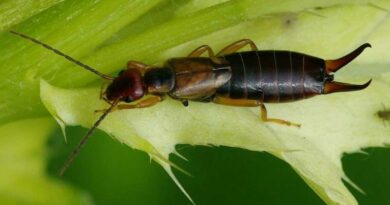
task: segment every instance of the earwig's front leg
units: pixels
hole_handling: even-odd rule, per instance
[[[217,55],[218,56],[222,56],[234,53],[241,49],[242,48],[247,45],[250,45],[252,51],[257,51],[258,49],[254,42],[252,40],[248,39],[243,39],[229,45],[221,50]]]
[[[267,111],[265,105],[261,103],[260,105],[261,115],[261,120],[267,122],[272,122],[285,125],[289,126],[293,126],[300,127],[301,125],[297,123],[295,123],[288,121],[280,119],[270,118],[268,118],[267,113]]]
[[[150,67],[149,66],[144,64],[140,62],[131,60],[132,61],[128,61],[127,66],[128,69],[135,69],[139,70],[142,74],[145,73],[146,69]]]
[[[101,86],[100,91],[100,99],[103,100],[109,104],[111,104],[111,102],[107,99],[105,95],[106,93],[105,89],[104,89],[106,84],[103,83]]]
[[[102,99],[106,101],[110,104],[112,103],[110,102],[109,102],[105,96],[106,94],[106,89],[105,89],[107,85],[106,83],[102,83],[101,87],[100,88],[100,96],[99,94],[100,99]]]
[[[149,98],[148,98],[139,102],[135,104],[120,104],[115,108],[119,110],[126,109],[143,108],[150,107],[162,101],[163,101],[164,98],[161,96],[154,96]]]
[[[105,84],[103,82],[100,89],[100,93],[99,98],[102,99],[103,99],[103,97],[105,93],[104,88]]]
[[[200,57],[203,53],[207,51],[210,58],[216,57],[215,56],[213,50],[207,45],[203,45],[199,47],[192,51],[188,56],[189,57]]]
[[[142,108],[150,107],[162,101],[163,101],[164,98],[161,96],[154,96],[147,99],[143,100],[135,104],[122,104],[118,105],[111,110],[113,111],[125,109],[129,109]],[[99,110],[95,110],[95,113],[102,112],[104,112],[108,109],[103,109]]]

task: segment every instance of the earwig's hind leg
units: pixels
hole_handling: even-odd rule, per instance
[[[260,103],[261,105],[261,102],[257,100],[239,99],[234,99],[217,96],[215,96],[212,100],[214,103],[226,105],[237,106],[251,107],[255,107],[259,106]]]
[[[215,56],[213,50],[207,45],[203,45],[199,47],[192,51],[188,56],[189,57],[200,57],[203,53],[207,51],[210,58],[216,57]]]
[[[262,104],[260,100],[237,99],[233,99],[216,96],[213,100],[214,103],[228,105],[236,106],[240,106],[253,107],[260,106],[261,110],[261,120],[267,122],[271,122],[285,125],[292,126],[300,127],[301,125],[296,123],[290,122],[285,120],[270,118],[267,117],[267,112],[266,108],[263,103]]]
[[[267,111],[265,105],[261,103],[260,105],[261,113],[261,120],[267,122],[271,122],[285,125],[290,126],[302,127],[301,126],[301,125],[297,123],[295,123],[288,121],[280,119],[268,118],[267,113]]]
[[[128,61],[127,66],[128,69],[135,69],[139,70],[142,74],[145,73],[146,69],[150,67],[149,66],[144,64],[140,62],[131,60],[132,61]]]
[[[269,118],[267,116],[267,112],[266,108],[263,103],[262,104],[260,100],[237,99],[233,99],[216,96],[213,100],[214,103],[228,105],[234,106],[238,106],[253,107],[260,106],[261,110],[261,120],[266,122],[270,122],[292,126],[300,127],[301,125],[296,123],[290,122],[285,120]]]
[[[247,45],[250,45],[252,51],[257,51],[258,49],[254,42],[252,40],[248,39],[243,39],[229,45],[221,50],[216,56],[222,56],[234,53],[235,52],[236,52],[242,48]]]

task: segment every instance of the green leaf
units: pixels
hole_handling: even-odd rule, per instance
[[[0,174],[0,203],[10,205],[32,204],[47,205],[57,204],[58,205],[72,204],[76,205],[91,204],[91,200],[88,195],[78,190],[71,187],[65,183],[47,176],[46,169],[46,161],[47,157],[46,142],[49,135],[52,131],[55,124],[51,118],[38,118],[19,121],[5,124],[0,127],[0,161],[1,165]]]
[[[290,104],[268,105],[270,116],[302,123],[303,127],[299,129],[258,122],[258,109],[237,108],[211,104],[191,103],[189,108],[183,108],[180,103],[169,99],[152,108],[112,113],[100,128],[130,146],[148,152],[173,176],[166,160],[176,144],[225,145],[259,151],[267,151],[288,162],[327,203],[352,204],[358,203],[342,183],[341,179],[348,180],[344,174],[339,160],[343,153],[359,151],[361,147],[380,146],[388,142],[388,131],[376,114],[384,106],[389,107],[388,91],[390,58],[388,36],[390,25],[388,14],[390,3],[384,0],[372,1],[347,1],[333,0],[324,2],[312,1],[256,1],[252,0],[236,1],[208,1],[204,4],[197,1],[132,1],[84,1],[66,0],[12,28],[39,39],[92,66],[105,73],[116,73],[125,66],[127,60],[138,60],[150,64],[162,64],[167,58],[187,55],[192,49],[207,43],[216,51],[237,40],[244,38],[253,39],[260,49],[278,49],[298,51],[327,59],[340,57],[362,43],[370,42],[374,49],[367,50],[350,66],[337,73],[337,77],[346,82],[363,82],[373,77],[374,83],[362,92],[328,95]],[[97,117],[92,110],[107,107],[98,97],[99,88],[83,89],[78,88],[95,82],[97,77],[32,43],[4,33],[0,37],[1,86],[0,95],[5,100],[0,103],[0,122],[48,114],[39,100],[39,81],[41,77],[57,88],[45,83],[41,84],[41,97],[47,108],[56,118],[68,125],[82,125],[88,128]],[[57,87],[77,88],[73,90],[61,89]]]
[[[25,21],[12,29],[26,33],[46,42],[72,56],[78,58],[92,52],[102,43],[123,27],[132,22],[159,2],[158,0],[147,1],[134,1],[130,2],[126,0],[112,1],[84,1],[68,0],[40,13],[33,18]],[[48,51],[14,36],[7,32],[0,35],[0,61],[2,65],[0,72],[1,77],[4,83],[0,92],[2,99],[8,98],[2,102],[0,108],[2,111],[0,117],[0,122],[28,117],[33,117],[47,115],[47,113],[40,102],[39,97],[39,79],[43,77],[59,84],[64,81],[74,86],[86,84],[84,76],[90,76],[79,68],[73,70],[69,68],[70,63]],[[59,70],[68,71],[67,75],[60,74]],[[10,95],[10,93],[19,93],[15,95]]]
[[[38,13],[59,3],[64,0],[27,0],[3,0],[0,4],[0,31],[4,31],[10,27],[25,20]]]
[[[327,203],[348,204],[356,204],[355,200],[341,181],[342,179],[352,183],[343,172],[340,158],[344,152],[355,152],[365,147],[380,146],[390,143],[388,128],[383,125],[382,120],[375,115],[380,107],[379,102],[388,102],[390,98],[387,94],[390,87],[389,83],[377,78],[374,83],[366,90],[361,92],[329,95],[295,103],[280,105],[268,105],[271,117],[286,118],[303,124],[301,129],[259,122],[258,117],[260,110],[191,102],[188,108],[182,106],[180,102],[168,99],[152,108],[121,111],[114,112],[105,120],[99,128],[131,147],[147,152],[155,159],[173,176],[166,161],[171,153],[176,153],[175,144],[232,146],[257,151],[267,151],[288,162]],[[79,125],[90,127],[99,115],[93,114],[95,110],[107,107],[106,103],[98,100],[99,88],[68,90],[52,87],[44,81],[41,86],[42,99],[50,112],[66,125]]]

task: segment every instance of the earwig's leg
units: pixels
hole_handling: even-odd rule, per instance
[[[284,124],[284,125],[300,127],[301,125],[297,123],[295,123],[288,121],[280,119],[268,118],[267,113],[267,111],[265,105],[261,103],[260,105],[261,113],[261,120],[267,122],[272,122],[280,124]]]
[[[135,104],[121,104],[116,107],[116,109],[120,110],[122,109],[126,109],[143,108],[150,107],[164,100],[162,96],[154,96],[147,99],[141,101]]]
[[[104,96],[103,95],[103,100],[109,104],[113,104]]]
[[[104,91],[104,88],[106,84],[103,83],[101,86],[100,91],[100,100],[103,100],[109,104],[113,104],[105,97],[106,91]]]
[[[252,40],[248,39],[244,39],[237,41],[222,49],[216,56],[222,56],[230,54],[236,52],[242,48],[247,45],[250,45],[252,51],[257,51],[258,49],[254,42]]]
[[[203,53],[207,51],[210,58],[216,57],[215,56],[213,50],[207,45],[203,45],[199,47],[192,51],[188,56],[189,57],[200,57]]]
[[[103,99],[103,97],[105,93],[105,91],[103,91],[105,85],[103,82],[100,89],[100,97],[99,95],[100,99]]]
[[[212,49],[207,45],[203,45],[199,47],[193,51],[187,56],[190,57],[200,57],[203,53],[207,51],[208,53],[209,58],[213,60],[216,63],[222,63],[221,59],[217,58],[214,53]]]
[[[260,101],[256,100],[238,99],[233,99],[216,96],[217,97],[214,97],[212,101],[215,103],[219,104],[235,106],[256,107],[258,106],[262,103]]]
[[[142,74],[145,73],[146,69],[150,67],[149,66],[144,64],[140,62],[131,60],[132,61],[128,61],[127,66],[127,68],[131,69],[129,68],[131,68],[139,70]]]
[[[183,105],[183,106],[188,107],[189,103],[188,100],[181,100],[181,101]]]
[[[214,103],[228,105],[236,106],[240,106],[253,107],[260,106],[261,110],[261,120],[266,122],[270,122],[287,125],[290,126],[295,126],[300,127],[301,125],[296,123],[290,122],[285,120],[269,118],[267,116],[267,112],[266,108],[262,102],[258,100],[237,99],[233,99],[221,97],[216,96],[213,100]]]
[[[125,109],[145,108],[148,107],[153,106],[159,102],[163,101],[163,97],[161,96],[154,96],[147,99],[141,101],[135,104],[122,104],[118,105],[114,108],[111,110],[113,111]],[[106,110],[107,109],[102,109],[100,110],[95,110],[95,113],[101,112],[105,112]]]

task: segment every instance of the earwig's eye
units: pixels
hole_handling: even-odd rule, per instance
[[[118,76],[122,75],[123,74],[125,70],[121,70],[120,72],[119,70]]]

